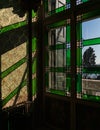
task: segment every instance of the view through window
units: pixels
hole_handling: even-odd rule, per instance
[[[83,41],[82,54],[82,65],[83,69],[82,76],[82,93],[90,95],[100,96],[100,70],[99,72],[100,66],[100,18],[96,18],[88,21],[84,21],[82,24],[82,37]]]

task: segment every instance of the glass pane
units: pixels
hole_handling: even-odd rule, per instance
[[[66,0],[49,0],[48,5],[49,3],[49,11],[54,10],[57,8],[61,7],[66,5]]]
[[[82,39],[84,40],[91,39],[99,37],[100,39],[100,18],[97,18],[95,19],[83,22],[82,25]]]
[[[76,0],[76,5],[78,5],[88,1],[90,0]]]
[[[100,98],[100,92],[99,88],[100,84],[100,51],[100,18],[96,17],[98,18],[88,20],[88,19],[82,22],[83,23],[78,23],[77,28],[77,95],[82,93],[82,98],[90,100],[99,100]],[[79,32],[79,36],[78,34]]]
[[[48,56],[47,55],[48,61],[48,65],[46,62],[46,79],[48,82],[46,81],[46,91],[49,92],[56,94],[65,95],[69,96],[70,94],[70,81],[71,83],[70,74],[70,39],[69,32],[70,34],[70,29],[69,25],[67,26],[61,26],[57,28],[51,29],[48,33],[48,47],[46,47]]]
[[[100,51],[100,44],[99,46],[100,42],[100,18],[95,18],[97,19],[90,20],[82,23],[82,33],[83,41],[82,58],[83,66],[82,83],[82,93],[86,94],[84,95],[89,95],[100,96],[99,88],[100,84],[100,71],[98,71],[100,67],[100,54],[99,49]],[[88,39],[92,39],[93,40],[88,40]]]
[[[49,66],[54,67],[65,67],[66,65],[66,50],[62,49],[58,50],[52,51],[49,52]]]
[[[65,90],[66,86],[66,74],[64,73],[58,73],[50,72],[49,75],[49,88],[59,90]]]
[[[87,67],[90,66],[100,65],[100,45],[93,45],[91,46],[84,46],[82,50],[83,60],[83,65]]]
[[[49,11],[49,15],[56,13],[58,13],[66,9],[70,8],[70,0],[49,0],[45,2],[45,6],[48,8],[47,11],[48,13]]]
[[[91,95],[96,95],[100,96],[99,88],[100,84],[100,73],[99,68],[100,70],[100,54],[99,49],[100,51],[100,45],[93,45],[91,46],[87,46],[82,49],[83,57],[83,72],[82,79],[83,77],[82,83],[83,93]]]

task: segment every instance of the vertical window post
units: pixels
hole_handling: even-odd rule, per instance
[[[28,6],[29,6],[28,9],[28,42],[27,51],[28,55],[27,53],[28,63],[28,101],[32,101],[32,10],[31,6],[32,4],[32,0],[31,0],[27,3],[29,3]]]

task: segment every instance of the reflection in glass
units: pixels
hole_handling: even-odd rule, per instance
[[[48,34],[48,44],[49,42],[48,49],[48,65],[46,72],[47,70],[46,80],[48,80],[47,87],[47,92],[51,92],[52,94],[52,92],[56,94],[60,94],[63,93],[63,95],[68,95],[66,96],[70,95],[70,81],[71,83],[70,74],[70,38],[69,36],[70,30],[69,26],[62,26],[58,28],[51,29]]]
[[[48,3],[49,7],[49,11],[54,10],[57,8],[61,7],[66,5],[66,0],[49,0]]]
[[[61,49],[60,50],[50,51],[49,52],[49,66],[54,67],[65,67],[66,65],[66,50],[64,49],[65,50]]]
[[[70,8],[70,0],[48,0],[48,10],[49,14],[57,13]]]
[[[50,33],[51,39],[48,40],[52,40],[48,43],[51,45],[59,44],[63,44],[64,43],[65,45],[66,39],[66,27],[62,27],[58,28],[53,30],[52,29]]]
[[[50,43],[52,47],[51,46],[51,51],[49,51],[49,66],[54,67],[65,67],[66,63],[66,51],[65,47],[66,41],[66,28],[64,27],[60,27],[60,28],[52,30],[51,33],[51,39],[49,39],[50,41]]]
[[[76,5],[78,5],[88,1],[90,0],[76,0]]]
[[[66,74],[64,73],[59,73],[55,72],[57,73],[52,72],[50,73],[49,74],[49,88],[59,90],[65,90],[66,86]]]

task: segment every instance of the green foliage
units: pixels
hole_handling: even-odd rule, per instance
[[[95,52],[92,47],[90,47],[87,49],[86,50],[83,55],[83,65],[84,67],[88,67],[92,66],[96,64],[95,59],[96,57],[94,52]]]

